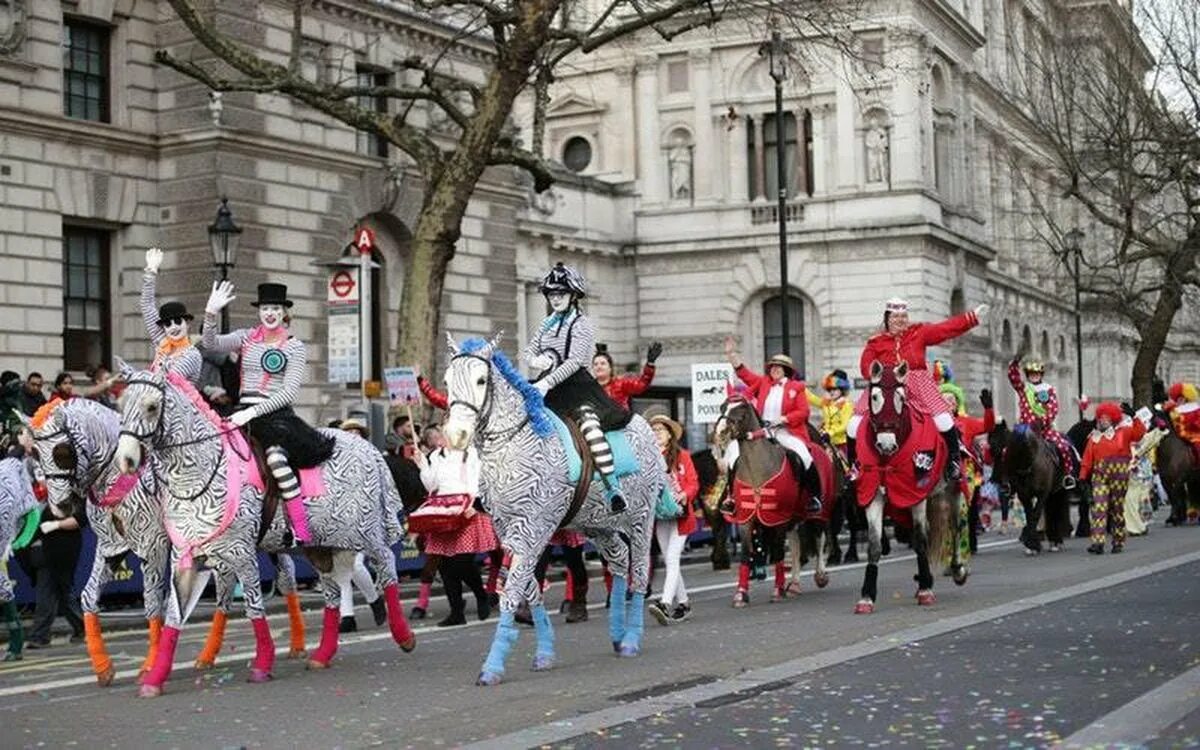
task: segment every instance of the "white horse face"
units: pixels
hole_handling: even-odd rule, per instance
[[[485,361],[475,356],[465,356],[454,359],[447,371],[445,380],[449,403],[448,416],[443,433],[449,446],[457,450],[465,450],[474,436],[478,415],[485,406],[489,387],[490,368]]]
[[[122,414],[120,435],[114,457],[119,470],[126,474],[133,474],[138,471],[143,460],[142,441],[147,440],[159,431],[162,419],[164,390],[152,383],[162,382],[160,376],[144,372],[145,382],[132,382],[128,385],[119,402]]]

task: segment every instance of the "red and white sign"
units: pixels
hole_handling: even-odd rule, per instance
[[[361,254],[370,254],[375,245],[375,237],[373,232],[370,228],[363,227],[356,232],[355,239],[355,244]]]
[[[357,277],[357,269],[338,269],[331,274],[327,288],[327,302],[335,305],[350,304],[357,304],[359,300]]]

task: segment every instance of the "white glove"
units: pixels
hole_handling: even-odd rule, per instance
[[[549,369],[554,365],[554,360],[550,355],[543,353],[539,353],[526,358],[526,361],[530,368],[535,370],[542,371]]]
[[[146,251],[145,258],[145,270],[150,273],[157,274],[161,265],[163,258],[163,252],[160,248],[152,247]]]
[[[543,379],[532,384],[535,389],[544,397],[548,393],[550,386],[547,380]]]
[[[232,300],[237,298],[233,295],[234,288],[232,282],[226,281],[214,281],[210,296],[206,304],[205,310],[206,314],[216,315],[229,304]]]
[[[1153,418],[1153,412],[1147,407],[1143,406],[1135,412],[1135,417],[1141,421],[1145,427],[1149,427],[1150,424]]]
[[[233,413],[229,418],[229,422],[238,427],[242,427],[254,418],[255,416],[252,409],[246,408]]]
[[[977,306],[974,311],[979,322],[981,323],[986,320],[990,307],[986,302]]]
[[[41,523],[39,528],[40,528],[42,534],[48,534],[59,529],[61,525],[59,521],[52,521],[54,520]]]

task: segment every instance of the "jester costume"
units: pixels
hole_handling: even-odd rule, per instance
[[[1068,490],[1074,488],[1078,465],[1078,457],[1069,440],[1053,427],[1059,408],[1057,393],[1053,386],[1040,381],[1045,367],[1039,362],[1027,361],[1023,370],[1030,382],[1022,381],[1019,356],[1010,362],[1007,373],[1009,381],[1017,395],[1019,410],[1019,423],[1029,425],[1035,432],[1053,445],[1058,452],[1064,473],[1063,486]]]
[[[1145,423],[1139,419],[1127,420],[1117,403],[1105,402],[1096,408],[1097,427],[1088,439],[1081,465],[1080,480],[1092,482],[1092,498],[1090,510],[1091,532],[1091,545],[1087,550],[1093,554],[1103,554],[1109,518],[1112,522],[1112,553],[1118,553],[1123,550],[1126,534],[1124,503],[1128,488],[1133,445],[1146,434]]]

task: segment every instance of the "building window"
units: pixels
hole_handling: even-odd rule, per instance
[[[590,165],[592,158],[592,148],[587,139],[580,136],[574,136],[567,140],[563,149],[563,162],[571,171],[579,173],[584,171]]]
[[[67,19],[64,23],[63,50],[63,94],[65,115],[72,118],[101,122],[109,122],[109,32],[106,28]]]
[[[360,130],[357,134],[357,149],[358,153],[370,156],[387,158],[388,152],[388,142],[377,134]],[[390,85],[390,76],[387,72],[361,66],[356,69],[356,85],[360,88],[370,88],[385,87]],[[358,97],[357,102],[360,107],[381,114],[387,114],[387,98],[383,96],[367,96]]]
[[[92,365],[108,363],[111,358],[109,274],[109,232],[88,228],[63,226],[64,365],[66,370],[81,371]]]
[[[671,60],[666,63],[667,83],[667,94],[686,93],[690,89],[689,78],[689,71],[688,60]]]
[[[864,73],[873,76],[883,70],[884,64],[884,43],[882,38],[864,38],[861,44],[861,62]]]
[[[746,120],[751,129],[748,140],[749,187],[751,199],[766,198],[777,199],[779,190],[776,119],[774,114],[765,114],[758,120]],[[789,199],[796,196],[797,152],[797,122],[794,114],[786,112],[783,116],[784,132],[784,154],[785,170],[784,179]],[[805,175],[805,190],[809,189],[812,177]],[[806,151],[810,146],[810,136],[806,135]],[[808,173],[807,165],[798,165]],[[806,125],[812,120],[805,118]],[[763,143],[757,142],[760,137]]]
[[[762,307],[764,339],[764,356],[769,357],[784,351],[784,340],[782,330],[782,322],[783,296],[777,295],[765,300]],[[787,300],[789,331],[789,340],[788,353],[796,362],[799,376],[804,377],[804,301],[794,294],[789,294]]]

